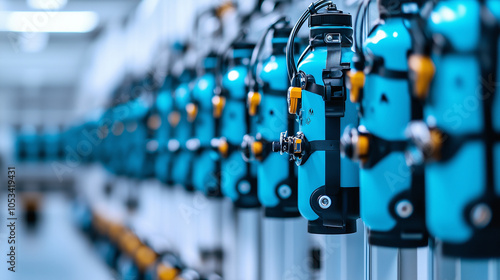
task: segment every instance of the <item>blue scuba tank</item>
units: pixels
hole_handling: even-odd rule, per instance
[[[157,141],[154,137],[158,129],[160,129],[161,123],[161,119],[156,107],[154,105],[157,95],[157,91],[159,87],[158,83],[152,75],[148,75],[148,76],[143,84],[144,89],[141,98],[144,99],[147,110],[143,118],[139,120],[139,125],[143,127],[142,152],[143,150],[142,156],[141,171],[138,177],[143,179],[152,178],[155,176],[155,164],[159,145]]]
[[[127,175],[128,163],[126,156],[128,150],[130,146],[127,140],[128,133],[126,132],[124,122],[124,113],[129,111],[127,104],[120,104],[113,108],[112,108],[110,132],[109,136],[106,140],[108,148],[110,149],[109,162],[109,170],[113,173],[117,175]]]
[[[360,124],[358,128],[346,128],[341,144],[344,153],[349,157],[360,162],[360,203],[361,217],[369,229],[369,242],[374,245],[396,247],[418,247],[427,245],[428,236],[425,227],[425,205],[424,201],[425,191],[423,169],[418,167],[410,168],[406,162],[405,155],[409,140],[405,132],[410,121],[421,120],[423,110],[420,101],[412,94],[408,65],[408,54],[413,53],[414,37],[412,31],[420,17],[417,10],[412,13],[404,13],[403,5],[416,5],[426,1],[404,0],[399,1],[387,0],[379,0],[380,21],[370,32],[363,46],[359,45],[362,41],[357,41],[357,56],[353,64],[353,69],[350,73],[350,98],[352,102],[359,102]]]
[[[102,140],[98,148],[98,158],[101,163],[107,170],[111,172],[111,163],[112,157],[116,151],[115,149],[112,149],[113,145],[112,140],[113,136],[112,131],[113,121],[114,123],[113,116],[114,118],[112,108],[108,108],[103,114],[99,120],[99,130],[101,134]]]
[[[27,154],[27,147],[26,142],[24,138],[24,136],[22,132],[16,132],[15,139],[15,157],[17,161],[21,162],[26,160]]]
[[[297,205],[297,188],[296,167],[294,163],[276,153],[272,153],[272,142],[277,140],[280,132],[287,130],[295,131],[295,120],[287,111],[287,105],[285,97],[289,82],[287,76],[285,50],[287,42],[291,29],[288,25],[288,21],[283,17],[271,25],[262,37],[253,52],[249,74],[250,89],[247,102],[248,114],[257,120],[256,136],[249,145],[252,160],[257,163],[257,171],[258,197],[260,202],[265,208],[265,216],[270,217],[295,217],[300,216]],[[272,52],[262,63],[261,70],[257,74],[257,61],[267,37],[272,30]]]
[[[273,150],[288,153],[298,166],[298,205],[301,215],[309,221],[309,233],[334,234],[351,233],[356,231],[356,221],[359,217],[359,204],[358,167],[348,159],[341,156],[340,149],[341,132],[346,126],[357,124],[357,113],[355,105],[345,98],[349,95],[345,85],[345,79],[353,54],[351,49],[353,32],[351,15],[344,13],[329,1],[318,1],[306,10],[292,31],[287,46],[287,60],[288,74],[292,84],[288,92],[289,113],[296,114],[300,132],[290,137],[283,132],[279,143],[275,143]],[[299,60],[299,70],[296,69],[293,59],[293,40],[307,17],[309,17],[310,37],[310,44]]]
[[[193,120],[189,118],[185,107],[191,102],[192,96],[192,88],[191,84],[194,74],[192,70],[185,70],[180,78],[181,82],[174,92],[174,100],[175,106],[179,113],[179,121],[174,133],[173,138],[169,142],[169,150],[175,154],[172,163],[170,175],[174,184],[182,184],[188,191],[193,189],[191,177],[190,177],[192,162],[194,155],[191,151],[188,150],[186,144],[193,134]]]
[[[61,134],[57,132],[51,132],[49,133],[45,133],[43,136],[43,141],[45,153],[45,160],[49,161],[50,162],[61,159],[62,153],[62,149]]]
[[[169,117],[173,109],[173,101],[172,90],[174,86],[174,80],[172,76],[167,76],[164,81],[164,83],[157,94],[154,105],[160,124],[159,128],[155,130],[154,137],[158,144],[154,169],[155,169],[155,177],[163,183],[167,183],[168,176],[168,167],[171,159],[171,155],[168,150],[167,144],[171,136],[173,128],[170,121],[175,121],[173,114],[169,121]],[[176,115],[176,112],[172,113]]]
[[[83,124],[81,130],[78,131],[79,137],[77,138],[81,140],[82,160],[86,163],[94,163],[98,160],[99,150],[102,143],[103,135],[100,129],[98,120],[90,120]],[[59,158],[63,158],[65,145],[67,145],[64,142],[65,136],[63,132],[60,136]]]
[[[221,84],[223,89],[221,93],[215,96],[213,103],[216,116],[221,113],[220,136],[215,145],[218,149],[222,158],[221,167],[221,190],[223,195],[231,199],[237,207],[249,208],[260,206],[257,196],[256,173],[256,168],[247,163],[240,152],[242,140],[246,134],[251,133],[250,129],[255,128],[255,124],[252,124],[246,113],[246,99],[247,89],[245,81],[248,73],[248,66],[254,44],[249,43],[242,41],[232,43],[232,64],[223,75]]]
[[[217,153],[211,147],[211,140],[215,137],[216,129],[216,120],[213,114],[212,98],[216,83],[215,70],[217,62],[217,56],[212,53],[203,59],[203,74],[196,79],[193,91],[193,102],[186,107],[188,114],[194,121],[194,137],[189,140],[189,145],[195,154],[195,159],[193,160],[192,173],[192,181],[195,189],[209,196],[220,196],[219,175],[220,177],[220,164]]]
[[[147,125],[149,106],[146,100],[140,97],[128,103],[130,112],[128,116],[124,121],[125,129],[125,134],[127,139],[123,139],[123,141],[127,141],[129,146],[128,153],[126,158],[128,163],[127,172],[129,176],[139,179],[145,178],[152,175],[154,170],[153,167],[151,155],[146,148],[149,133]]]
[[[18,158],[17,159],[21,161],[26,161],[30,162],[39,161],[42,155],[42,145],[43,143],[41,137],[37,133],[33,132],[21,132],[16,139],[16,146]]]
[[[428,161],[425,168],[426,178],[426,216],[429,232],[435,237],[443,241],[443,254],[468,258],[475,257],[483,258],[500,256],[500,152],[499,138],[500,132],[500,99],[494,82],[500,78],[498,69],[500,1],[482,1],[444,0],[437,3],[427,23],[430,36],[434,39],[431,54],[432,61],[425,55],[410,57],[410,65],[417,76],[422,78],[422,82],[417,84],[419,90],[419,97],[425,100],[424,113],[427,126],[416,123],[410,127],[409,131],[415,142]],[[434,72],[432,60],[436,70],[428,95],[426,90]],[[463,40],[464,33],[468,35],[467,40]]]

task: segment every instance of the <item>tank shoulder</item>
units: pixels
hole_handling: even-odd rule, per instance
[[[480,6],[479,1],[441,1],[436,6],[430,17],[429,28],[434,35],[440,35],[456,50],[464,52],[473,50],[478,46],[480,39],[480,34],[479,30],[480,26]],[[467,33],[467,37],[463,36]]]
[[[177,87],[174,94],[175,98],[175,102],[176,106],[180,108],[184,108],[190,101],[191,97],[191,91],[189,86],[186,82],[185,84],[182,84]]]
[[[384,65],[391,69],[396,70],[405,71],[407,68],[407,63],[401,59],[406,59],[408,50],[410,50],[412,45],[412,39],[407,27],[410,23],[401,18],[387,19],[383,24],[377,26],[366,40],[364,46],[364,52],[368,55],[373,55],[384,58]]]
[[[239,98],[243,98],[245,94],[244,90],[246,83],[245,83],[248,70],[246,66],[235,66],[230,69],[224,76],[223,81],[223,85],[228,91],[232,97]]]
[[[163,91],[159,93],[155,102],[155,105],[158,111],[162,113],[168,113],[173,107],[173,99],[170,91]]]
[[[261,79],[265,82],[272,83],[275,88],[288,88],[288,77],[286,65],[286,60],[285,56],[272,56],[265,60],[262,66],[262,69],[259,75]]]

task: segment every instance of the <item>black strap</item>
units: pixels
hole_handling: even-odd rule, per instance
[[[479,48],[479,57],[481,68],[481,77],[482,81],[488,81],[490,76],[494,76],[495,80],[498,76],[498,42],[500,29],[496,20],[492,22],[490,19],[494,17],[484,1],[482,1],[480,13],[481,23],[481,32],[484,36]],[[496,197],[495,186],[495,180],[494,143],[495,145],[494,137],[495,133],[493,125],[493,108],[495,95],[497,89],[493,86],[493,92],[489,92],[490,90],[486,85],[482,84],[481,89],[483,96],[482,100],[483,106],[484,130],[483,132],[485,144],[486,170],[486,197]],[[486,97],[491,95],[491,99]]]
[[[221,183],[222,163],[221,156],[219,156],[215,162],[215,167],[216,185],[216,190],[212,190],[213,193],[210,195],[217,196],[221,195],[220,189],[221,185]],[[221,117],[217,117],[219,118],[214,118],[214,133],[215,137],[217,137],[221,136]]]
[[[369,136],[370,146],[369,153],[365,161],[362,161],[362,167],[365,169],[369,169],[373,167],[391,153],[396,152],[406,152],[408,145],[408,141],[404,140],[386,140],[373,134],[363,134]]]
[[[310,147],[309,151],[311,152],[311,153],[315,151],[340,151],[340,140],[318,140],[316,141],[309,141]]]
[[[287,120],[287,129],[288,133],[293,133],[295,130],[295,115],[289,114],[288,113]],[[288,165],[288,177],[291,178],[296,178],[295,169],[295,162],[291,160],[289,160]]]
[[[325,148],[325,194],[333,199],[340,192],[341,182],[341,155],[340,148],[341,128],[341,118],[345,113],[345,100],[346,96],[345,89],[345,83],[341,61],[342,54],[340,43],[331,43],[327,45],[327,55],[326,68],[323,72],[323,80],[325,87],[324,97],[325,103],[325,142],[316,144]]]
[[[246,134],[249,135],[250,135],[252,131],[251,130],[251,125],[252,119],[249,113],[245,111]],[[252,177],[251,172],[251,165],[250,161],[246,161],[246,173],[248,177]],[[248,92],[248,86],[245,86],[245,92]],[[246,99],[244,105],[246,111],[248,109],[245,103],[246,103]],[[250,147],[247,147],[247,149],[250,149]],[[252,188],[254,187],[253,185]]]
[[[340,118],[338,117],[326,117],[325,122],[325,139],[324,144],[328,150],[325,150],[325,192],[327,196],[333,197],[338,194],[340,190],[341,172],[341,166],[340,162],[341,158],[341,155],[339,147],[339,141],[336,141],[336,145],[331,144],[336,140],[332,139],[340,139],[341,135]],[[325,110],[328,105],[325,102]]]
[[[419,15],[409,15],[408,14],[411,26],[404,25],[410,35],[411,41],[412,42],[410,52],[414,54],[422,52],[425,47],[425,41],[427,41],[425,37],[423,29],[425,24],[425,20]],[[418,99],[416,94],[413,94],[414,88],[414,83],[410,74],[410,72],[407,73],[408,83],[408,92],[410,93],[411,111],[411,121],[421,120],[424,118],[423,111],[423,102],[419,99]]]
[[[373,56],[372,65],[367,70],[368,74],[375,74],[381,77],[393,79],[400,79],[404,80],[408,79],[408,76],[409,72],[407,71],[393,70],[386,67],[384,58],[379,56]]]

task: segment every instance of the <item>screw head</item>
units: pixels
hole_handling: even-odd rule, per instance
[[[281,185],[278,189],[278,193],[281,199],[286,199],[290,197],[292,193],[290,186],[286,185]]]
[[[485,227],[491,222],[492,218],[492,211],[490,207],[486,204],[484,203],[480,203],[476,205],[471,209],[470,217],[473,224],[476,228],[483,228]]]
[[[319,197],[319,205],[322,209],[326,209],[330,207],[332,202],[331,201],[330,197],[326,196],[327,195],[323,195]]]
[[[327,42],[329,42],[333,41],[333,36],[330,34],[326,35],[326,38],[325,38]]]
[[[396,213],[399,217],[403,218],[407,218],[412,215],[414,208],[413,210],[413,206],[411,202],[407,200],[400,200],[396,205]]]

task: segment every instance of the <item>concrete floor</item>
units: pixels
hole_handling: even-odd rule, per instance
[[[8,239],[6,212],[7,212],[7,199],[5,194],[1,194],[0,205],[0,279],[5,280],[106,280],[117,279],[100,258],[85,237],[73,224],[71,204],[68,198],[62,193],[47,193],[42,199],[42,216],[37,228],[33,231],[28,231],[22,220],[18,217],[16,233],[17,260],[15,273],[8,271],[7,257]],[[17,209],[21,206],[18,202]]]

